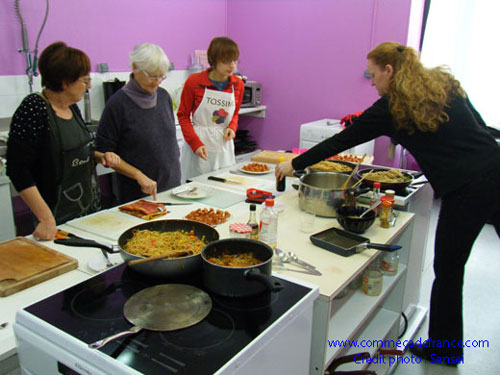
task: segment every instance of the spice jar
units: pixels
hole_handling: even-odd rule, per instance
[[[392,202],[384,197],[382,197],[381,200],[380,210],[379,212],[380,226],[384,228],[389,228],[390,226],[390,222],[392,214]]]
[[[399,256],[398,252],[394,251],[396,252],[389,252],[384,255],[381,262],[380,267],[381,271],[386,275],[391,276],[393,276],[397,274],[399,261]]]
[[[369,296],[377,296],[381,294],[383,283],[383,274],[378,268],[369,266],[363,274],[363,282],[362,289],[364,293]]]
[[[229,225],[230,237],[233,238],[249,238],[252,231],[252,227],[250,225],[242,223],[234,223]]]

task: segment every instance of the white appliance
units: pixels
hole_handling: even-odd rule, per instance
[[[299,147],[302,149],[307,149],[311,148],[322,141],[340,132],[345,128],[340,124],[340,120],[336,119],[322,119],[313,122],[302,124],[300,127],[300,134]],[[347,153],[359,155],[365,154],[369,156],[373,155],[374,147],[374,140],[367,142],[346,150],[342,153]]]
[[[130,342],[120,344],[110,355],[100,349],[90,349],[86,343],[76,337],[89,335],[88,326],[101,327],[103,338],[116,330],[116,320],[103,318],[107,315],[95,317],[91,320],[85,319],[76,326],[70,323],[82,316],[78,309],[77,297],[85,290],[80,284],[17,312],[14,328],[21,369],[24,375],[126,375],[155,374],[170,375],[189,373],[182,370],[187,365],[178,358],[174,358],[172,346],[158,343],[162,333],[148,332],[143,336],[159,346],[166,348],[164,352],[152,354],[153,346],[132,337]],[[305,288],[300,299],[239,351],[214,373],[214,375],[244,375],[284,373],[298,375],[306,374],[309,368],[312,328],[313,304],[319,293],[319,287],[280,276],[282,282],[288,282],[283,289],[292,294],[291,288],[294,284],[294,290]],[[114,279],[105,275],[111,272],[123,272],[119,266],[84,282],[90,285],[104,283],[109,286],[114,285],[131,285],[117,281],[109,284]],[[210,352],[210,347],[196,349],[196,344],[193,348],[187,347],[183,350],[196,362],[198,357]],[[155,361],[150,372],[137,371],[135,363]],[[268,302],[270,307],[281,302],[279,296]],[[46,320],[56,320],[62,329],[55,327]],[[233,333],[228,336],[228,340],[239,335],[233,327]],[[106,294],[103,301],[114,300]],[[107,309],[112,305],[108,302],[102,305]],[[287,300],[291,294],[287,294],[283,299]],[[201,335],[195,340],[200,340],[205,336]],[[94,312],[85,310],[85,314]],[[229,316],[226,312],[220,316]],[[252,328],[252,319],[248,319]],[[213,345],[215,353],[217,345]],[[114,287],[120,293],[121,289]],[[72,333],[67,333],[70,328]]]

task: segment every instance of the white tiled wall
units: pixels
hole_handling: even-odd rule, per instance
[[[0,118],[10,118],[23,99],[29,92],[28,78],[25,76],[0,76]],[[91,73],[92,83],[92,88],[90,91],[92,120],[99,120],[104,108],[104,98],[102,82],[109,80],[113,80],[116,78],[123,81],[128,81],[130,72],[110,72],[106,73]],[[188,70],[173,70],[168,73],[168,78],[160,85],[170,93],[174,99],[176,90],[183,85],[189,74]],[[33,91],[38,92],[41,90],[40,77],[34,77]],[[83,112],[83,99],[78,105]]]

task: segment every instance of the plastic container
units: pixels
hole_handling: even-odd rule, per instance
[[[259,232],[259,240],[268,244],[272,249],[276,248],[277,242],[278,215],[274,208],[274,199],[265,199],[265,207],[260,215]]]
[[[233,238],[250,238],[250,236],[252,232],[252,228],[250,225],[243,223],[234,223],[229,225],[230,237]]]
[[[256,205],[254,204],[250,204],[250,210],[249,219],[247,223],[251,228],[252,230],[249,236],[250,239],[255,240],[259,240],[259,224],[257,220],[256,213]]]
[[[393,276],[397,274],[398,270],[399,259],[399,255],[398,252],[389,252],[384,255],[381,262],[380,267],[380,268],[383,273],[384,274],[388,276]]]
[[[280,181],[277,177],[276,182],[276,189],[278,192],[282,192],[285,191],[286,187],[286,177],[283,177]],[[278,159],[279,163],[284,162],[284,157],[279,157]]]

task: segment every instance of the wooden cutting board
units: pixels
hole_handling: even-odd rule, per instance
[[[22,237],[18,237],[11,240],[0,243],[0,297],[5,297],[77,268],[79,264],[77,260],[45,246],[37,242]]]
[[[278,164],[280,156],[281,157],[283,157],[285,161],[290,160],[298,156],[298,154],[293,154],[288,152],[284,152],[272,151],[265,150],[251,157],[251,160],[255,162],[262,162],[267,163]]]

